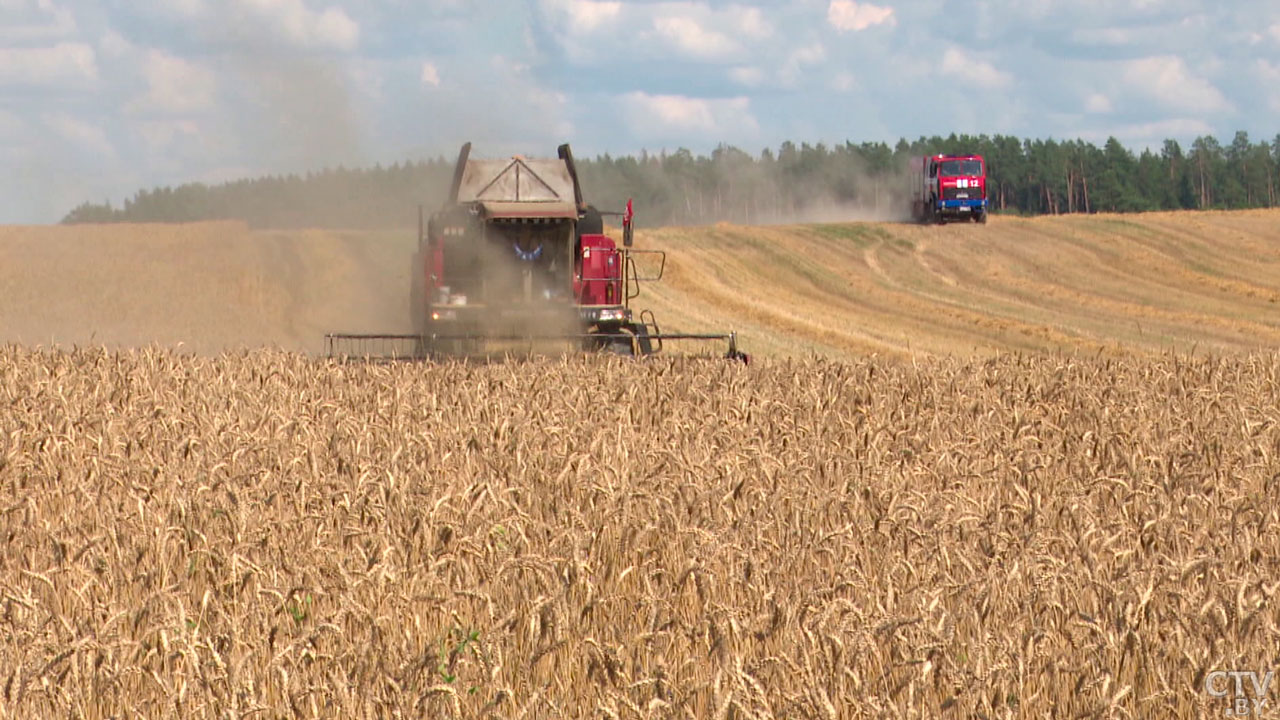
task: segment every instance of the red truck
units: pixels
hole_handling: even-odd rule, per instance
[[[988,214],[986,167],[984,157],[977,155],[937,155],[912,158],[910,170],[912,217],[920,223],[944,223],[951,219],[970,220],[985,224]]]

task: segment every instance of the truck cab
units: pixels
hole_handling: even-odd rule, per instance
[[[936,155],[913,159],[911,176],[912,214],[916,221],[926,223],[944,223],[950,220],[971,220],[981,223],[987,222],[988,207],[985,159],[979,155]]]

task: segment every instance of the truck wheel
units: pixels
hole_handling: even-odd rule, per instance
[[[987,224],[988,218],[988,213],[985,211],[978,214],[976,218],[976,221],[981,224]]]

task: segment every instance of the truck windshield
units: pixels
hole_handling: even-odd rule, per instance
[[[982,166],[981,160],[950,160],[941,162],[940,174],[945,177],[970,176],[979,176],[983,175]]]

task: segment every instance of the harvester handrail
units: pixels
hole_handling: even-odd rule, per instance
[[[636,281],[651,282],[656,282],[661,280],[665,272],[665,267],[667,255],[665,251],[659,250],[645,250],[629,249],[625,251],[628,255],[654,255],[659,257],[659,265],[656,273],[650,276],[636,277]]]
[[[625,256],[624,267],[624,275],[626,279],[626,286],[625,290],[627,302],[640,296],[640,282],[655,282],[661,280],[665,272],[666,252],[659,250],[643,250],[629,249],[624,251]],[[659,259],[658,271],[652,275],[641,276],[638,271],[638,266],[632,254],[651,255],[657,255]]]

